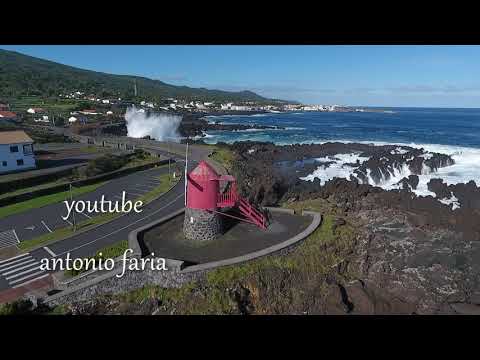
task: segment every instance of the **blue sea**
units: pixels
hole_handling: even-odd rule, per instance
[[[227,116],[209,117],[209,121],[220,121],[224,123],[232,123],[270,125],[276,125],[286,128],[286,130],[268,130],[228,132],[216,131],[209,132],[204,140],[209,143],[242,141],[246,140],[259,141],[270,141],[280,145],[296,143],[319,143],[329,141],[379,142],[384,143],[415,144],[437,144],[467,147],[480,148],[480,109],[450,109],[428,108],[384,108],[387,112],[305,112],[260,114],[248,116]]]
[[[331,141],[371,143],[376,145],[391,144],[406,145],[425,149],[426,151],[448,154],[455,160],[455,164],[435,171],[422,173],[419,186],[415,192],[420,196],[435,196],[428,188],[427,183],[433,178],[442,178],[447,184],[465,183],[473,179],[480,186],[480,109],[412,108],[382,108],[387,112],[317,112],[275,113],[241,116],[228,116],[206,117],[211,122],[269,125],[280,126],[286,128],[281,130],[212,131],[207,133],[203,140],[208,143],[244,141],[268,141],[280,145],[322,143]],[[338,155],[336,167],[328,169],[319,168],[304,180],[321,179],[322,182],[334,177],[343,177],[348,178],[351,171],[346,164],[352,161]],[[397,187],[396,182],[409,174],[410,170],[406,169],[394,175],[388,183],[379,185],[386,189],[393,189]],[[453,196],[446,202],[455,204],[456,200]]]

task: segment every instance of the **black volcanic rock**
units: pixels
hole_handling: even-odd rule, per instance
[[[426,165],[434,172],[438,170],[440,168],[450,166],[454,164],[455,163],[453,159],[448,155],[437,153],[433,153],[433,156],[429,159],[425,160],[425,165]]]
[[[440,179],[431,179],[427,185],[428,190],[435,193],[438,199],[443,199],[450,198],[451,196],[451,192],[448,188],[447,184],[442,181],[444,180]]]
[[[449,185],[448,188],[451,192],[458,200],[462,208],[467,209],[480,209],[480,187],[478,187],[474,181],[469,181],[467,184],[461,183],[453,185]]]
[[[238,177],[242,178],[244,195],[253,199],[262,200],[258,203],[265,206],[267,201],[274,201],[279,199],[293,187],[306,188],[299,179],[312,173],[320,166],[327,168],[339,160],[335,157],[339,154],[355,154],[367,160],[348,163],[343,165],[351,168],[354,176],[350,176],[350,180],[360,184],[368,184],[377,185],[399,175],[407,166],[413,174],[413,176],[401,181],[403,190],[417,189],[419,178],[414,175],[422,173],[424,165],[433,168],[453,163],[453,159],[446,155],[428,153],[429,157],[423,149],[393,145],[377,146],[368,144],[331,142],[322,144],[298,144],[283,146],[277,146],[272,143],[246,141],[222,146],[227,146],[235,152],[239,158],[237,171]],[[261,190],[262,194],[254,193]]]
[[[407,190],[416,190],[419,183],[419,179],[417,175],[409,175],[408,178],[406,177],[401,180],[400,180],[398,184],[402,186],[402,189]]]

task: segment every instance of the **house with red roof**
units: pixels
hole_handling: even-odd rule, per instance
[[[16,120],[17,118],[17,114],[13,112],[9,111],[6,111],[0,110],[0,119],[9,120]]]

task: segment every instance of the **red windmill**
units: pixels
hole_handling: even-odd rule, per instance
[[[207,231],[216,232],[218,228],[217,221],[213,217],[219,218],[218,215],[231,217],[254,224],[266,230],[266,217],[256,209],[247,201],[239,196],[237,191],[236,180],[232,175],[219,175],[211,165],[204,161],[201,161],[198,166],[187,175],[186,204],[186,209],[184,229],[187,237],[194,238],[200,237],[202,235],[188,236],[187,231],[192,231],[191,226],[198,228],[193,232],[198,232],[198,229],[207,228]],[[221,208],[237,208],[243,216],[243,218],[231,215],[218,211]]]

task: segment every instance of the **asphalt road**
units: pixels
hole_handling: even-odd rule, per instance
[[[130,232],[135,229],[184,207],[184,179],[183,175],[176,187],[144,207],[141,213],[131,212],[112,221],[80,234],[19,256],[0,261],[0,291],[25,285],[49,276],[46,272],[40,270],[40,261],[44,258],[65,258],[69,253],[71,258],[86,257],[93,255],[100,249],[123,240],[127,240]],[[23,240],[41,235],[49,231],[47,227],[53,230],[58,226],[65,226],[64,221],[59,216],[65,212],[65,204],[61,203],[37,209],[33,209],[21,215],[4,218],[0,223],[0,231],[3,231],[14,228],[16,235]],[[108,191],[109,196],[114,196],[124,190],[131,189],[131,195],[134,188],[139,189],[139,185],[146,185],[154,177],[169,170],[167,168],[138,172],[109,182],[110,186],[104,186],[89,194],[85,194],[86,198],[94,198]],[[197,164],[200,159],[207,155],[208,151],[193,147],[189,165],[190,170]],[[0,233],[0,243],[2,238]],[[44,219],[48,219],[49,223]]]
[[[35,208],[23,213],[16,214],[0,219],[0,232],[5,234],[11,232],[16,236],[18,242],[32,239],[64,227],[72,226],[73,220],[72,216],[65,220],[61,217],[66,217],[68,214],[66,205],[62,202],[49,205],[39,208]],[[120,178],[113,179],[93,191],[73,198],[74,200],[93,201],[100,201],[103,194],[105,200],[114,201],[121,201],[122,191],[126,191],[126,199],[132,201],[150,191],[161,183],[157,177],[168,172],[168,165],[165,167],[155,168],[140,172],[133,173]],[[86,211],[82,211],[84,212],[75,214],[76,221],[79,222],[87,220],[95,215]],[[8,242],[2,245],[8,245]]]

